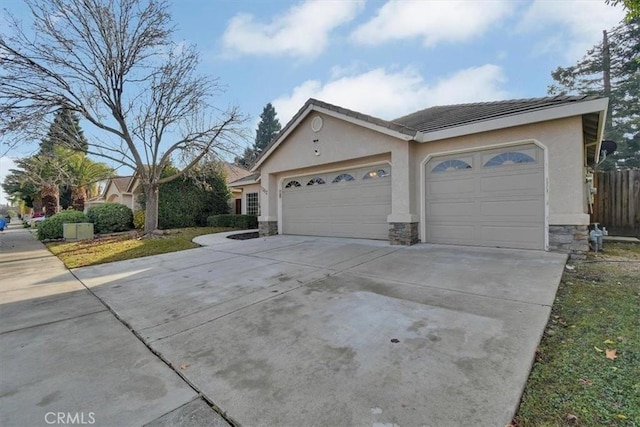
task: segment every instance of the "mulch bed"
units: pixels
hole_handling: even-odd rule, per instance
[[[259,237],[259,233],[257,232],[247,232],[249,233],[244,233],[231,235],[227,236],[227,238],[237,240],[243,240],[254,239]]]

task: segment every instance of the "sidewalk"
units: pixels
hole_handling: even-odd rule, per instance
[[[14,223],[0,235],[0,367],[0,426],[45,426],[55,424],[89,424],[97,426],[183,425],[227,426],[226,422],[201,399],[198,393],[175,372],[156,356],[91,293],[47,249],[19,224]]]

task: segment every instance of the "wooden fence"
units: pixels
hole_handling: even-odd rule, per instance
[[[594,185],[597,189],[590,222],[597,222],[608,229],[611,235],[630,236],[640,237],[640,169],[598,172],[594,174]]]

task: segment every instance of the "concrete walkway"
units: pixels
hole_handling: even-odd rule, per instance
[[[55,424],[81,424],[101,426],[229,426],[222,417],[212,410],[192,387],[179,375],[161,360],[92,293],[83,286],[47,249],[19,224],[13,223],[0,237],[0,426],[45,426]]]

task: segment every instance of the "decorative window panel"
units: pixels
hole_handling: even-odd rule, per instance
[[[285,188],[300,187],[301,187],[301,185],[298,181],[294,180],[290,180],[285,186]]]
[[[471,164],[466,161],[458,159],[448,159],[437,164],[431,171],[433,173],[439,173],[453,171],[470,169],[472,168]]]
[[[254,193],[247,193],[246,196],[246,214],[249,215],[259,216],[260,215],[259,208],[259,202],[258,193],[256,192]]]
[[[376,179],[388,177],[390,176],[390,172],[387,170],[381,168],[379,169],[372,170],[366,173],[365,174],[362,178],[364,180]]]
[[[333,179],[332,183],[338,183],[342,182],[353,181],[355,180],[353,176],[349,174],[345,173],[344,173],[337,176]]]
[[[308,186],[325,184],[325,182],[323,178],[319,177],[315,177],[308,181],[306,185]]]
[[[508,151],[510,152],[505,152],[492,156],[488,161],[484,163],[483,167],[493,167],[497,166],[517,164],[530,163],[535,163],[536,160],[531,156],[525,153],[514,151]]]

